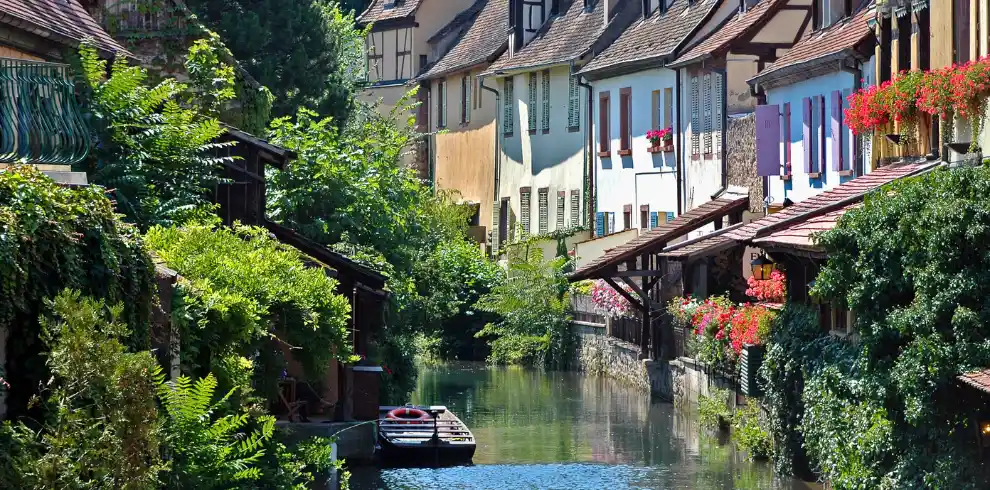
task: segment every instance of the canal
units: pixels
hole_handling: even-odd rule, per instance
[[[701,435],[693,416],[609,379],[589,376],[574,372],[546,372],[508,367],[492,367],[477,363],[463,363],[422,369],[412,401],[418,404],[443,404],[456,413],[473,431],[479,445],[472,466],[440,469],[400,469],[352,468],[351,490],[397,490],[462,489],[479,490],[564,489],[568,490],[601,489],[808,489],[804,483],[774,477],[768,465],[749,462],[729,444],[722,444],[712,436]]]

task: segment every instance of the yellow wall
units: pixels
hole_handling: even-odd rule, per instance
[[[43,59],[20,51],[10,47],[0,45],[0,57],[9,58],[28,60],[39,61],[44,61]]]

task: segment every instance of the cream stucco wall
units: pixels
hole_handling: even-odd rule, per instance
[[[580,89],[580,127],[576,132],[567,128],[569,75],[571,69],[567,64],[550,68],[550,129],[548,133],[528,130],[528,115],[530,110],[538,110],[537,124],[539,128],[542,115],[542,79],[538,77],[537,108],[528,108],[528,73],[515,74],[513,100],[502,102],[514,104],[514,131],[511,136],[501,135],[502,157],[499,190],[500,198],[510,198],[510,206],[518,220],[520,216],[520,187],[531,187],[531,234],[538,231],[538,211],[537,194],[539,188],[549,187],[549,231],[556,229],[556,196],[559,191],[566,191],[565,216],[565,228],[580,224],[570,222],[571,191],[578,190],[583,196],[585,168],[586,110],[587,91]],[[498,90],[504,94],[504,85],[500,76],[497,80]],[[504,113],[499,107],[499,118]]]
[[[445,78],[447,89],[447,129],[433,136],[435,180],[438,188],[458,191],[464,201],[480,203],[479,224],[489,230],[492,225],[492,202],[494,198],[495,140],[496,134],[495,127],[496,101],[493,93],[480,89],[478,76],[485,67],[481,66],[469,71],[452,74]],[[461,81],[467,75],[470,86],[470,121],[462,123],[461,107],[462,87]],[[437,116],[439,91],[438,84],[434,81],[431,86],[430,129],[437,132]]]

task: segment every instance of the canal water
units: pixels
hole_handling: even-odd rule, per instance
[[[488,490],[556,489],[567,490],[681,489],[760,489],[785,490],[813,488],[800,482],[774,477],[768,465],[749,462],[729,444],[700,433],[694,416],[611,380],[572,372],[547,372],[509,367],[492,367],[477,363],[462,363],[422,369],[412,401],[417,404],[446,405],[472,429],[478,444],[473,466],[436,469],[402,469],[352,468],[351,490],[410,490],[443,489]]]

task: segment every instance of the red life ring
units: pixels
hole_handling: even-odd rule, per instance
[[[419,423],[432,422],[434,418],[426,412],[417,408],[403,407],[399,407],[388,412],[386,418],[390,420],[396,420],[408,423]]]

